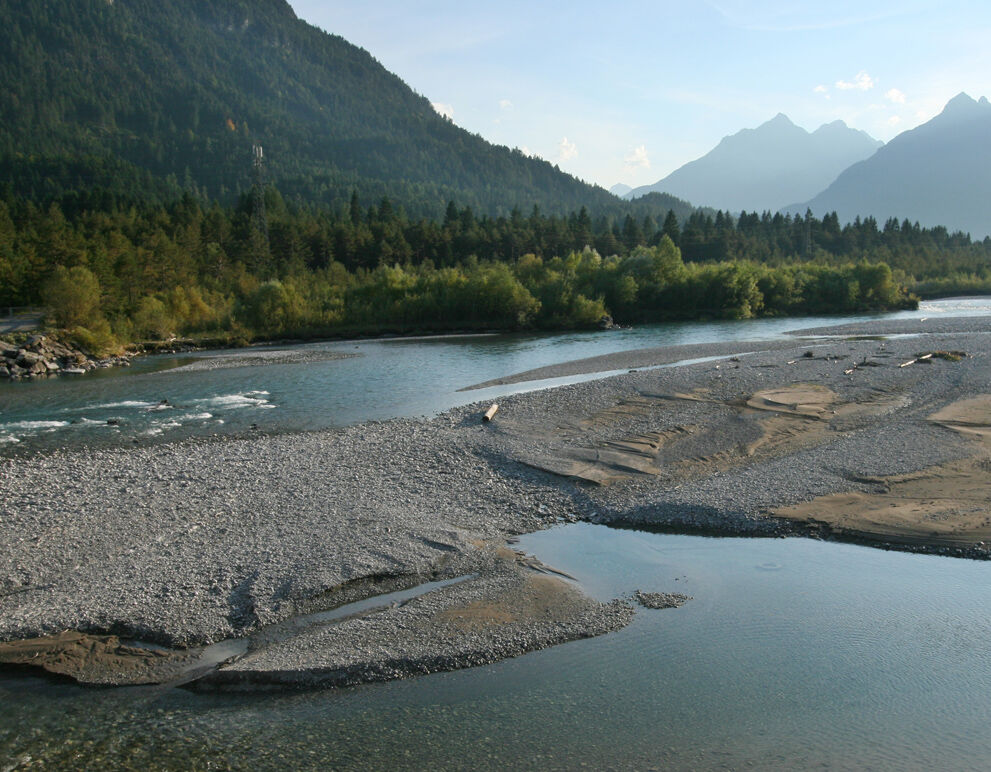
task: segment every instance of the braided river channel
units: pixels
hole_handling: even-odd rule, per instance
[[[87,688],[27,671],[0,671],[0,772],[25,769],[984,769],[991,767],[991,571],[986,562],[905,553],[799,538],[749,539],[626,530],[577,522],[524,536],[513,546],[574,577],[592,596],[605,600],[655,588],[692,596],[681,609],[639,609],[632,624],[616,633],[561,645],[482,667],[348,689],[213,694],[172,687]],[[143,358],[130,368],[37,383],[0,384],[0,455],[44,453],[60,447],[119,446],[214,435],[313,430],[399,416],[433,415],[453,406],[604,374],[462,391],[465,386],[537,367],[625,349],[732,340],[770,340],[794,329],[878,318],[911,318],[991,313],[991,299],[924,303],[918,311],[889,315],[663,325],[600,333],[508,335],[322,343],[291,347],[306,352],[306,361],[210,369],[193,366],[219,352]]]

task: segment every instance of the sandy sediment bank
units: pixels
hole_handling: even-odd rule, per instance
[[[483,425],[480,405],[462,407],[430,420],[396,420],[308,434],[227,439],[118,450],[75,451],[0,461],[0,640],[20,640],[74,630],[188,648],[250,633],[301,614],[461,571],[479,577],[378,615],[373,622],[329,626],[223,667],[213,676],[217,681],[338,682],[384,677],[405,660],[410,672],[482,661],[617,627],[626,612],[608,604],[585,605],[567,584],[553,587],[558,605],[535,600],[551,584],[516,567],[497,570],[481,545],[571,519],[748,534],[816,533],[868,540],[878,544],[984,558],[989,554],[985,526],[971,515],[989,502],[985,429],[991,366],[991,334],[970,332],[887,340],[841,340],[735,344],[723,360],[645,371],[502,399],[496,420]],[[899,496],[916,501],[938,498],[925,479],[948,480],[967,496],[942,495],[940,507],[896,507],[904,521],[895,529],[849,522],[830,496]],[[413,641],[394,637],[406,624],[424,633]],[[440,640],[427,633],[443,617],[450,633]],[[918,358],[920,354],[956,350],[966,356]],[[502,620],[506,625],[471,627],[470,619]],[[343,649],[359,645],[366,658],[350,659]],[[549,622],[525,609],[549,610]],[[521,650],[505,641],[530,641]]]
[[[698,365],[628,374],[593,384],[527,395],[523,405],[507,411],[493,432],[502,432],[511,455],[533,466],[584,482],[582,515],[597,521],[734,532],[783,533],[791,522],[802,532],[861,539],[890,546],[982,557],[989,551],[981,513],[991,498],[985,467],[985,444],[972,432],[966,437],[938,417],[943,408],[989,392],[989,335],[971,333],[886,340],[807,341],[790,349],[760,352]],[[916,506],[910,529],[847,527],[826,496],[837,494],[873,495],[890,491],[903,497],[942,497],[943,528],[932,528],[930,506]],[[970,484],[955,502],[930,481],[942,479]],[[976,425],[991,423],[981,401],[970,404],[968,421]],[[963,358],[917,357],[944,351],[963,351]],[[805,516],[787,508],[807,504]]]
[[[772,510],[774,515],[832,530],[840,534],[928,547],[984,547],[991,544],[991,394],[957,400],[929,416],[929,421],[969,437],[974,445],[972,454],[964,458],[926,467],[915,472],[873,479],[880,489],[877,493],[847,492],[831,494],[798,504]]]
[[[54,635],[0,643],[0,665],[39,668],[52,674],[64,676],[89,685],[157,684],[175,680],[196,658],[196,652],[189,650],[174,650],[157,647],[130,645],[114,635],[86,634],[71,629]]]
[[[554,645],[618,630],[633,620],[634,606],[625,598],[603,603],[586,596],[570,577],[498,541],[477,543],[438,562],[432,575],[372,579],[310,599],[309,608],[317,610],[257,628],[245,637],[203,647],[171,648],[124,640],[118,636],[67,631],[54,635],[0,642],[0,665],[37,668],[91,685],[190,684],[201,690],[238,690],[271,687],[347,686],[365,682],[396,679],[484,664]],[[635,599],[648,608],[677,607],[686,597],[655,594],[650,597],[683,599],[659,605]],[[336,608],[325,610],[329,599]],[[350,604],[348,598],[366,598]]]
[[[733,355],[745,351],[764,351],[793,348],[794,342],[785,341],[768,341],[716,343],[704,343],[645,348],[600,355],[537,368],[474,384],[460,390],[465,391],[532,381],[644,367],[653,367],[691,360]]]
[[[295,348],[281,348],[218,354],[202,357],[193,362],[171,369],[167,372],[209,371],[223,369],[257,366],[296,364],[303,364],[324,361],[333,361],[357,357],[359,354],[319,348],[301,347]]]

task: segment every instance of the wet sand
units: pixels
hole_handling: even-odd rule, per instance
[[[65,676],[88,685],[155,684],[172,681],[195,659],[195,652],[130,645],[122,642],[118,636],[85,634],[77,631],[65,631],[55,635],[0,643],[0,665],[40,668],[51,674]]]

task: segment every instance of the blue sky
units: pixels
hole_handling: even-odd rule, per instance
[[[480,3],[446,1],[289,0],[299,17],[362,47],[461,126],[489,140],[541,156],[580,178],[608,187],[620,181],[633,186],[655,182],[684,163],[707,153],[723,136],[756,126],[782,112],[808,131],[837,118],[884,141],[935,116],[949,99],[964,90],[975,98],[991,94],[991,3],[983,2],[794,2],[729,0],[520,2]]]

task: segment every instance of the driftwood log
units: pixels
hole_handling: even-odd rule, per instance
[[[496,402],[487,409],[483,416],[483,421],[487,422],[491,421],[499,409],[499,406]]]

